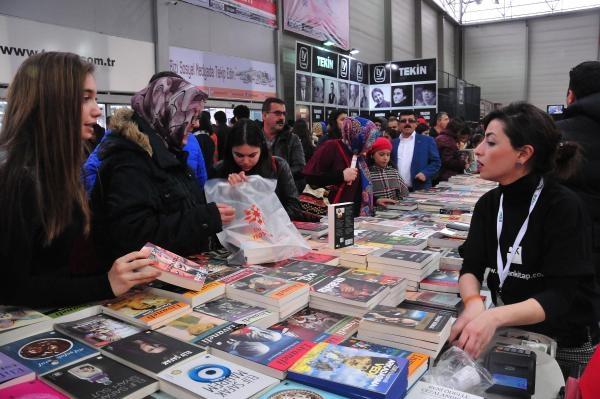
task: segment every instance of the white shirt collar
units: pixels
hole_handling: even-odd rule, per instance
[[[400,136],[400,140],[403,141],[415,141],[416,131],[412,131],[414,132],[407,138],[403,138],[405,137],[401,134]]]

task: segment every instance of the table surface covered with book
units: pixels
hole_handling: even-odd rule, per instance
[[[219,251],[183,258],[155,246],[151,248],[162,274],[157,281],[110,301],[58,309],[26,309],[0,305],[0,398],[17,398],[26,393],[45,393],[44,398],[172,398],[404,398],[453,398],[504,397],[485,393],[470,395],[428,383],[426,374],[446,348],[451,326],[462,308],[458,292],[458,274],[463,263],[456,249],[465,240],[472,209],[478,198],[494,186],[473,176],[458,176],[433,189],[415,193],[397,205],[377,212],[375,217],[354,219],[354,245],[334,249],[327,237],[335,236],[332,223],[294,223],[313,249],[309,253],[269,264],[228,265],[228,251]],[[536,398],[554,398],[565,381],[554,359],[555,343],[545,337],[516,330],[504,330],[492,342],[534,350],[537,354]],[[491,306],[489,291],[481,290],[485,305]]]

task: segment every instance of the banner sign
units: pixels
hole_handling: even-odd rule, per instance
[[[283,24],[285,30],[291,31],[314,39],[320,41],[324,41],[328,40],[333,42],[335,46],[345,50],[349,49],[350,16],[349,11],[349,0],[283,0]]]
[[[83,59],[95,65],[95,77],[98,91],[131,92],[137,92],[146,86],[149,79],[155,73],[154,48],[154,43],[111,36],[98,33],[37,22],[25,19],[0,15],[0,79],[0,83],[9,84],[17,70],[23,61],[30,56],[38,53],[52,51],[72,52],[79,55]]]
[[[169,56],[169,62],[170,70],[180,75],[206,92],[211,99],[221,99],[263,101],[268,97],[276,96],[276,71],[275,64],[267,63],[184,48],[170,47]]]
[[[183,0],[188,3],[206,8],[216,11],[237,19],[262,25],[273,29],[277,28],[277,7],[276,0],[253,0],[249,1],[245,0]]]

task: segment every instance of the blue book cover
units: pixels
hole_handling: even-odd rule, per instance
[[[358,399],[371,398],[391,399],[404,396],[407,388],[408,361],[400,357],[390,356],[365,350],[326,343],[319,343],[289,369],[288,374],[289,379],[345,396]]]
[[[54,331],[42,333],[10,343],[0,347],[0,351],[28,367],[40,375],[74,362],[98,353],[97,351],[73,339]]]
[[[289,380],[285,380],[258,398],[259,399],[301,399],[305,398],[310,399],[344,399],[345,397],[337,395],[333,393],[327,392],[320,389],[301,384]]]

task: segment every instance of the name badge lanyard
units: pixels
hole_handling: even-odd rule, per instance
[[[507,255],[507,261],[505,266],[502,261],[500,242],[500,238],[502,230],[504,214],[503,211],[503,194],[501,195],[497,219],[497,238],[498,242],[497,253],[497,264],[499,280],[499,285],[498,296],[501,296],[503,284],[510,270],[513,259],[517,252],[521,242],[527,229],[530,215],[534,208],[544,186],[544,182],[542,178],[533,194],[530,205],[528,214],[518,233],[511,250]]]

